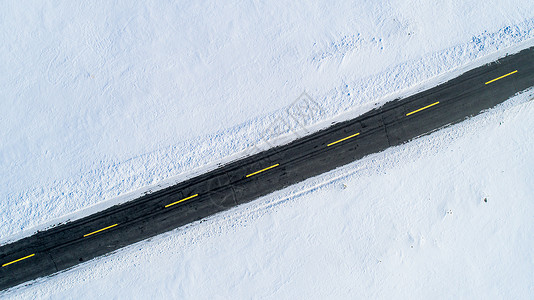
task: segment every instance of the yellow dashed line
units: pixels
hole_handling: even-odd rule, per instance
[[[341,142],[354,137],[359,135],[361,133],[357,133],[355,134],[354,134],[350,136],[344,138],[336,141],[329,144],[327,144],[327,148],[328,147]]]
[[[31,257],[35,256],[35,254],[31,254],[31,255],[26,256],[10,262],[3,264],[2,267],[6,267],[7,266],[23,260]]]
[[[408,116],[414,114],[428,108],[433,106],[439,104],[439,100],[438,102],[436,102],[421,108],[411,112],[405,115]]]
[[[486,85],[496,81],[503,78],[513,74],[519,71],[515,70],[509,73],[494,79],[489,81],[485,83]]]
[[[185,198],[169,204],[164,207],[167,208],[169,207],[180,203],[193,198],[198,196],[198,194],[196,194]]]
[[[278,164],[274,164],[276,165],[273,165],[269,167],[263,169],[250,174],[246,175],[247,179],[249,177],[265,171],[276,167],[280,165]]]
[[[115,224],[110,226],[109,226],[98,230],[84,235],[83,237],[85,237],[98,233],[103,231],[114,227],[118,225],[119,224]]]

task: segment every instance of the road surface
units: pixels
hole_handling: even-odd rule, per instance
[[[50,275],[131,244],[201,219],[227,209],[253,200],[259,197],[357,160],[365,156],[405,142],[449,124],[456,123],[507,100],[515,94],[534,85],[534,47],[484,66],[471,70],[443,84],[409,97],[389,102],[352,120],[338,123],[328,128],[292,142],[228,164],[217,169],[167,188],[69,223],[48,230],[0,247],[0,291],[36,278]]]

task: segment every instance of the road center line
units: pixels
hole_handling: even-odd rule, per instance
[[[501,79],[508,76],[513,74],[519,71],[515,70],[509,73],[494,79],[487,82],[484,84],[486,85]]]
[[[109,226],[98,230],[84,235],[83,237],[85,237],[98,233],[103,231],[114,227],[118,225],[119,224],[115,224],[110,226]]]
[[[416,113],[433,106],[439,104],[440,102],[438,101],[436,102],[431,104],[416,110],[411,112],[405,115],[408,116],[409,116]]]
[[[265,171],[276,167],[280,165],[278,164],[274,164],[276,165],[273,165],[269,167],[263,169],[250,174],[246,175],[247,178],[257,174]]]
[[[3,264],[2,267],[6,267],[7,266],[23,260],[31,257],[35,256],[35,254],[31,254],[31,255],[26,256],[10,262]]]
[[[359,132],[357,133],[352,135],[336,141],[329,144],[327,144],[327,148],[328,147],[333,145],[344,141],[359,135],[360,134]]]
[[[169,204],[164,207],[167,208],[169,207],[180,203],[193,198],[198,196],[198,194],[197,194],[190,196],[177,201]]]

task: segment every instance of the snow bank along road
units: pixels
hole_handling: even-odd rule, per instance
[[[459,122],[468,117],[499,104],[517,93],[534,85],[534,47],[503,58],[495,62],[469,71],[443,84],[409,97],[389,102],[352,120],[346,121],[287,144],[236,161],[204,174],[159,191],[148,194],[129,202],[115,206],[87,217],[44,231],[0,247],[0,290],[40,277],[52,274],[117,249],[195,221],[330,170],[392,146],[397,145],[446,125]]]

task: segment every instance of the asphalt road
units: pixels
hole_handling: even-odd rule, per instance
[[[295,141],[237,161],[173,186],[144,196],[124,204],[118,205],[92,215],[48,230],[0,247],[0,291],[36,278],[50,275],[123,247],[198,220],[243,203],[249,202],[259,197],[357,160],[365,156],[405,142],[449,124],[456,123],[507,100],[515,94],[534,85],[534,47],[484,66],[469,71],[445,83],[407,98],[395,100],[362,115],[355,119],[336,124],[331,127]]]

